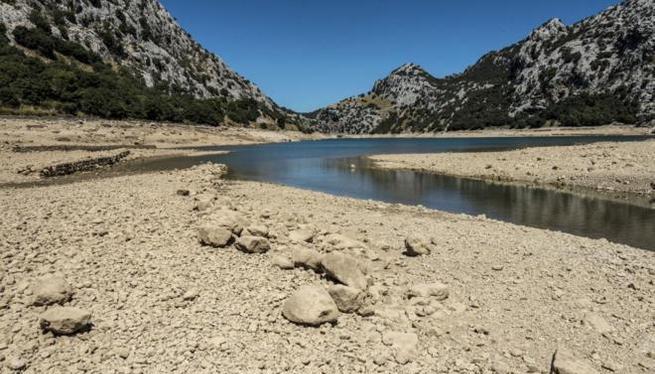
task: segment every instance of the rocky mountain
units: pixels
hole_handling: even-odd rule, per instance
[[[55,63],[66,63],[70,66],[58,69],[69,71],[74,68],[106,75],[107,66],[126,77],[125,81],[136,78],[139,87],[126,81],[127,89],[138,91],[136,96],[150,96],[154,92],[183,97],[184,103],[174,102],[166,108],[155,108],[156,112],[169,112],[179,107],[189,107],[188,111],[198,110],[197,106],[203,106],[203,111],[210,112],[201,122],[213,122],[220,118],[220,114],[233,113],[230,117],[234,122],[268,121],[274,123],[298,121],[299,117],[278,106],[255,85],[228,67],[224,61],[198,44],[175,20],[157,0],[0,0],[0,44],[4,38],[7,44],[16,48],[10,53],[23,59],[35,57],[48,64],[45,68],[52,70]],[[44,102],[62,102],[62,105],[50,108],[59,111],[62,106],[75,107],[79,111],[88,112],[88,108],[80,108],[77,101],[61,98],[57,92],[48,92],[48,97],[35,103],[30,98],[30,93],[20,91],[25,84],[19,82],[11,93],[0,93],[0,106],[43,106]],[[156,105],[157,100],[142,104],[146,108],[134,108],[130,102],[119,102],[120,106],[126,106],[129,111],[148,117],[148,106]],[[167,115],[155,119],[186,120],[193,114],[186,116]],[[4,74],[10,74],[11,66],[0,70],[0,81]],[[122,114],[108,109],[112,117]],[[85,82],[71,82],[78,87]],[[48,87],[57,83],[48,81]],[[87,93],[84,87],[79,92]],[[89,113],[102,116],[104,113]]]
[[[358,133],[430,132],[500,126],[518,127],[552,125],[601,125],[613,122],[635,123],[655,118],[655,2],[651,0],[626,0],[620,4],[570,26],[554,19],[537,28],[525,39],[502,50],[489,53],[461,74],[438,79],[415,64],[406,64],[395,70],[387,77],[377,82],[370,92],[351,98],[309,114],[323,131]]]

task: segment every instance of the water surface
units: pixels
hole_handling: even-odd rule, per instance
[[[611,241],[647,249],[655,250],[655,209],[647,202],[638,204],[634,202],[611,200],[601,194],[587,195],[551,189],[489,182],[409,171],[374,169],[365,156],[380,154],[487,151],[515,149],[525,147],[579,144],[601,141],[640,141],[647,137],[587,136],[566,137],[443,138],[343,139],[243,146],[201,147],[204,151],[229,150],[228,154],[170,158],[127,163],[114,168],[108,173],[143,172],[184,168],[209,161],[227,164],[229,168],[228,178],[243,180],[270,182],[343,196],[422,206],[449,212],[476,215],[483,214],[491,218],[523,225],[549,229],[594,238],[605,238]]]
[[[231,154],[201,158],[192,162],[210,160],[227,164],[230,171],[227,178],[276,183],[338,195],[396,203],[411,204],[450,212],[476,215],[483,214],[491,218],[523,225],[560,231],[595,238],[605,238],[612,241],[648,249],[655,249],[655,210],[648,206],[612,200],[602,197],[517,185],[502,184],[410,171],[385,170],[372,168],[365,156],[377,154],[488,151],[503,150],[537,146],[580,144],[601,141],[626,141],[643,140],[645,137],[574,137],[493,138],[411,139],[344,139],[250,146],[216,147],[206,149],[229,149]]]

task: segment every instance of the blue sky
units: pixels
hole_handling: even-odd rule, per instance
[[[395,68],[407,62],[418,63],[435,76],[442,76],[462,71],[486,52],[504,47],[526,37],[531,30],[554,16],[569,24],[617,4],[617,0],[342,0],[161,0],[165,6],[185,29],[206,48],[220,56],[236,71],[255,83],[279,104],[298,111],[309,111],[369,90],[376,79],[382,78]]]

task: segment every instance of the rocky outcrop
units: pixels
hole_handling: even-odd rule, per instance
[[[108,63],[121,65],[137,73],[149,87],[163,84],[200,98],[223,97],[227,99],[253,99],[270,107],[274,106],[273,102],[261,92],[258,87],[229,68],[224,61],[201,46],[180,26],[158,0],[140,0],[136,1],[122,0],[83,2],[47,2],[43,8],[28,0],[0,1],[0,22],[6,25],[9,37],[13,38],[12,31],[19,26],[33,27],[32,12],[41,9],[46,18],[50,21],[53,35],[75,42],[99,55]]]
[[[551,125],[605,125],[616,121],[625,123],[646,122],[655,116],[655,48],[655,25],[651,21],[655,13],[655,2],[640,0],[625,0],[620,4],[568,27],[558,19],[554,19],[537,28],[525,39],[501,50],[488,53],[460,74],[438,79],[416,64],[403,65],[375,84],[370,92],[349,98],[311,114],[319,123],[317,128],[323,131],[357,134],[368,133],[434,132],[512,125],[517,127]]]

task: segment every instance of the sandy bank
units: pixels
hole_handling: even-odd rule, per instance
[[[0,238],[3,244],[0,272],[0,365],[22,365],[27,373],[78,371],[115,372],[260,372],[330,373],[343,372],[420,373],[472,373],[549,372],[554,350],[564,347],[581,363],[601,372],[648,373],[655,369],[655,327],[653,323],[655,254],[620,245],[473,217],[333,196],[267,184],[218,181],[209,166],[191,170],[121,177],[61,186],[0,190],[3,211]],[[283,270],[273,265],[299,247],[317,251],[348,254],[362,264],[369,280],[367,298],[372,314],[341,314],[336,324],[312,328],[295,325],[280,315],[284,303],[297,288],[309,284],[328,287],[335,282],[306,269]],[[66,304],[92,312],[92,330],[67,337],[39,331],[39,315],[51,307],[33,306],[35,281],[41,276],[57,272],[67,279],[75,294]],[[245,254],[231,246],[220,250],[200,245],[196,231],[207,215],[223,209],[237,210],[257,232],[267,232],[272,249],[266,254]],[[424,298],[407,299],[407,289],[420,283],[440,282],[448,286],[449,296],[438,301]],[[405,238],[415,234],[435,243],[430,254],[412,258],[403,255]],[[312,233],[312,243],[297,243],[298,232]]]
[[[512,151],[397,155],[380,155],[371,157],[378,167],[394,169],[406,169],[471,178],[498,181],[527,183],[537,185],[545,185],[561,188],[580,188],[611,193],[622,193],[651,196],[655,196],[655,165],[652,160],[655,153],[655,139],[637,142],[611,142],[586,145],[543,147],[530,148]]]
[[[39,170],[53,165],[115,155],[121,151],[121,147],[129,148],[130,154],[125,161],[138,159],[179,155],[201,155],[200,151],[196,151],[182,148],[208,146],[249,144],[319,139],[325,137],[319,134],[308,135],[293,131],[271,131],[255,129],[233,128],[223,128],[175,124],[166,124],[131,121],[48,119],[40,119],[0,118],[0,183],[17,183],[39,180]],[[112,148],[95,151],[104,148]]]

